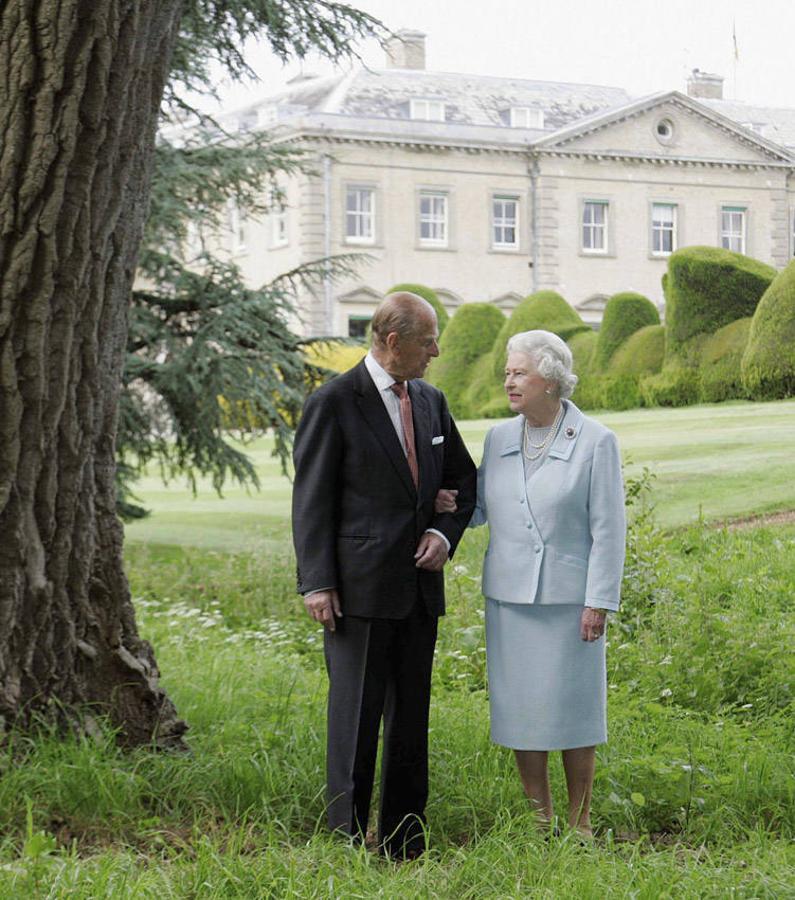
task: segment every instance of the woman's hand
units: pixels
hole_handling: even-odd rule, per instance
[[[457,510],[456,498],[459,490],[447,489],[440,489],[437,494],[434,504],[434,509],[437,514],[450,513],[455,513]]]
[[[581,637],[583,641],[592,642],[598,640],[604,633],[605,629],[606,613],[603,611],[588,607],[584,607],[581,619]]]

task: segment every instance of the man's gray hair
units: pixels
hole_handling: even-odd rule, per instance
[[[371,330],[374,344],[384,346],[388,333],[395,332],[402,338],[408,338],[413,337],[421,326],[421,318],[423,314],[430,314],[436,319],[436,313],[432,305],[426,300],[420,296],[407,291],[400,291],[386,296],[376,309],[371,322]]]
[[[518,352],[528,356],[541,377],[556,384],[558,397],[569,399],[579,379],[572,371],[573,363],[572,353],[566,343],[555,334],[544,330],[532,330],[514,334],[507,343],[507,353]]]

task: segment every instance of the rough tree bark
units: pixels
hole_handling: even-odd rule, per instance
[[[29,723],[39,715],[67,720],[86,708],[109,716],[127,744],[178,744],[185,727],[158,683],[158,672],[150,646],[139,637],[122,562],[122,529],[114,510],[114,441],[126,332],[126,311],[146,212],[158,110],[179,23],[180,0],[4,0],[0,5],[0,726]]]

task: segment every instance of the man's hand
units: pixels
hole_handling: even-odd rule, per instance
[[[434,504],[434,509],[437,514],[454,513],[457,511],[457,507],[456,498],[458,494],[458,490],[441,488],[438,492]]]
[[[448,549],[443,539],[438,535],[431,532],[425,532],[420,539],[415,555],[416,567],[432,571],[442,571],[448,557]]]
[[[305,607],[312,618],[320,623],[332,633],[336,630],[336,618],[343,617],[337,589],[312,592],[304,598]]]

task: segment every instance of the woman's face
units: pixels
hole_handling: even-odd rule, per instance
[[[511,352],[507,357],[504,386],[507,394],[511,411],[515,413],[520,413],[532,418],[548,411],[553,396],[545,392],[551,388],[551,383],[539,375],[529,356],[520,352]]]

